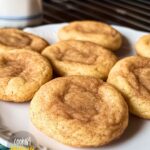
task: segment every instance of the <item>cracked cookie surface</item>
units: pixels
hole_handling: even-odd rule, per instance
[[[0,52],[3,51],[1,52],[9,50],[25,48],[25,49],[29,49],[33,50],[37,52],[41,52],[45,47],[49,45],[45,40],[40,37],[37,36],[23,31],[21,30],[16,29],[12,29],[6,28],[8,29],[0,29]]]
[[[51,79],[52,74],[52,70],[50,65],[48,61],[43,57],[39,54],[33,51],[20,49],[18,50],[12,50],[0,54],[0,99],[4,101],[22,102],[31,100],[34,94],[39,88],[40,86]]]
[[[88,147],[92,146],[95,147],[103,145],[108,143],[113,140],[118,138],[124,131],[128,124],[128,108],[124,99],[120,93],[113,87],[107,83],[92,77],[78,76],[69,76],[67,77],[63,77],[57,78],[43,85],[35,95],[31,102],[30,109],[30,117],[33,123],[38,129],[46,134],[62,143],[77,147]]]
[[[150,59],[148,58],[141,57],[137,56],[131,56],[133,57],[128,57],[121,60],[117,62],[113,68],[111,70],[109,74],[108,79],[107,81],[116,87],[124,95],[129,106],[131,112],[136,115],[140,117],[150,119]]]
[[[122,37],[120,33],[112,27],[109,25],[101,22],[95,21],[75,21],[73,22],[72,22],[60,29],[58,33],[58,36],[60,40],[70,40],[72,39],[77,40],[88,41],[93,42],[111,50],[116,50],[120,48],[122,44]]]
[[[42,53],[42,55],[46,56],[50,61],[53,66],[54,70],[57,74],[61,76],[74,75],[79,75],[92,76],[97,78],[106,79],[110,70],[116,62],[117,61],[117,57],[110,51],[94,43],[90,42],[81,41],[73,40],[68,40],[64,41],[61,41],[53,45],[46,48]]]

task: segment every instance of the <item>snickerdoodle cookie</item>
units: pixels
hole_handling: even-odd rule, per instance
[[[74,75],[81,75],[92,76],[98,78],[106,79],[110,70],[117,60],[117,57],[110,51],[102,47],[101,46],[91,42],[72,40],[68,40],[64,41],[61,41],[53,45],[46,48],[41,54],[45,56],[49,59],[53,66],[54,70],[57,74],[61,76]]]
[[[7,52],[1,53],[0,54],[0,100],[6,101],[21,102],[27,101],[31,100],[34,94],[39,88],[40,86],[51,79],[52,74],[52,70],[50,65],[48,61],[42,56],[36,52],[29,50],[19,49],[17,50],[11,50]]]
[[[119,138],[124,131],[128,124],[128,108],[124,99],[120,93],[113,87],[109,84],[104,82],[103,81],[92,77],[80,76],[69,76],[67,77],[63,77],[57,78],[43,85],[36,93],[34,97],[31,102],[30,109],[30,116],[33,123],[39,130],[43,132],[47,135],[65,144],[77,147],[95,147],[100,146],[106,144],[115,139]]]
[[[130,111],[134,114],[140,117],[150,119],[150,59],[148,58],[141,57],[135,56],[131,56],[133,57],[128,57],[121,60],[117,62],[115,66],[112,68],[108,77],[108,82],[115,86],[118,90],[120,90],[125,97],[127,102],[129,106]]]
[[[150,33],[149,35],[145,35],[143,36],[137,41],[135,46],[137,54],[141,56],[150,58]]]
[[[74,21],[60,29],[58,33],[58,36],[60,40],[66,40],[73,39],[77,40],[90,41],[98,44],[102,46],[111,50],[116,50],[120,48],[122,44],[122,37],[120,33],[112,27],[111,26],[101,22],[95,21]]]
[[[40,52],[47,46],[49,45],[45,40],[40,37],[37,36],[26,32],[24,32],[21,30],[16,29],[12,29],[6,28],[8,29],[0,29],[0,51],[5,51],[15,49],[19,49],[23,48],[27,49],[31,49],[35,51]]]

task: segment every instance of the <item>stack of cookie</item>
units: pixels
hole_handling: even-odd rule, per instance
[[[150,59],[141,56],[149,56],[150,52],[150,45],[149,47],[150,36],[143,36],[136,44],[136,49],[139,56],[134,56],[118,60],[117,56],[112,52],[120,49],[122,44],[122,37],[120,33],[109,25],[100,22],[92,21],[77,21],[71,23],[59,30],[58,34],[59,42],[49,46],[47,42],[41,38],[15,29],[0,29],[0,99],[6,101],[21,102],[28,101],[32,99],[30,107],[30,116],[33,123],[38,129],[47,135],[65,144],[77,147],[95,147],[104,145],[120,137],[123,133],[128,125],[128,106],[131,113],[143,118],[150,119]],[[52,69],[56,77],[52,80]]]

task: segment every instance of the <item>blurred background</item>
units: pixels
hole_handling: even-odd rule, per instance
[[[146,31],[150,31],[150,0],[43,0],[44,20],[44,24],[51,23],[67,22],[69,21],[78,20],[89,19],[102,21],[107,23],[112,24],[120,25],[130,27],[139,30]]]
[[[77,20],[96,20],[105,22],[109,24],[112,24],[124,26],[139,30],[146,31],[150,31],[150,0],[11,0],[11,4],[9,0],[0,0],[0,27],[18,27],[22,28],[28,26],[33,26],[41,24],[59,23],[63,22],[67,22]]]

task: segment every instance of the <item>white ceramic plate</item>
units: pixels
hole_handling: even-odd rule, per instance
[[[0,101],[0,129],[2,125],[8,126],[6,127],[13,132],[20,131],[24,130],[29,132],[34,135],[38,143],[48,147],[52,150],[82,150],[79,148],[74,148],[61,144],[54,140],[49,138],[34,127],[30,121],[28,113],[29,105],[29,103],[18,104],[5,102]],[[127,129],[123,135],[119,140],[113,142],[106,146],[99,148],[86,148],[86,150],[143,150],[150,150],[150,121],[137,118],[138,117],[130,116],[130,120],[129,125]],[[135,42],[138,38],[146,33],[127,28],[118,26],[112,26],[121,32],[124,37],[124,39],[123,48],[119,51],[117,53],[118,56],[123,57],[133,55],[135,54],[134,49],[134,44]],[[57,30],[66,24],[55,24],[53,25],[48,25],[32,28],[26,28],[25,31],[33,33],[39,35],[49,41],[49,43],[55,43],[57,40]]]

